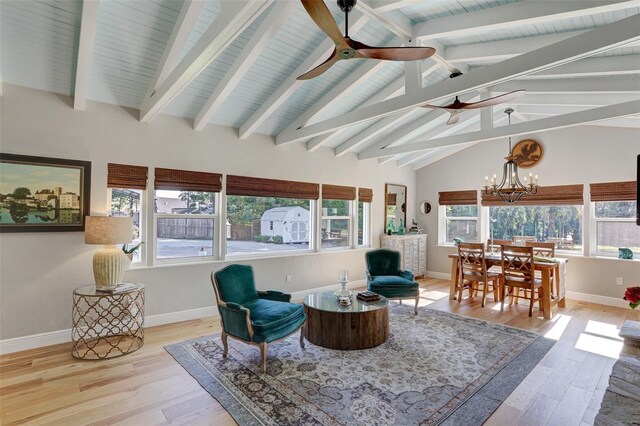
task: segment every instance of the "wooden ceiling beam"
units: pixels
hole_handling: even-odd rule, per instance
[[[236,58],[233,63],[207,100],[194,119],[194,129],[200,131],[204,129],[231,93],[249,71],[251,67],[295,9],[296,3],[288,1],[275,3],[248,42],[246,46]]]
[[[637,7],[637,1],[633,0],[617,1],[605,1],[583,0],[578,1],[556,0],[551,2],[547,1],[532,1],[513,3],[504,5],[427,21],[416,24],[414,28],[414,37],[421,39],[436,39],[446,37],[464,36],[472,33],[491,32],[528,25],[547,23],[557,20],[576,18]]]
[[[420,151],[438,147],[451,146],[465,143],[486,141],[548,131],[580,125],[587,123],[640,114],[640,99],[628,102],[559,115],[543,119],[513,124],[509,126],[496,127],[489,130],[484,130],[441,138],[405,144],[397,147],[374,150],[368,150],[358,155],[358,159],[367,159]]]
[[[170,36],[153,78],[152,82],[148,88],[147,97],[162,84],[171,71],[174,69],[179,60],[181,54],[196,23],[204,5],[204,0],[185,0],[174,25]]]
[[[272,0],[243,0],[239,1],[222,2],[220,13],[211,25],[194,46],[175,67],[160,86],[143,100],[140,110],[140,121],[147,122],[154,117],[165,107],[191,82],[202,72],[269,6]]]
[[[81,21],[75,78],[74,95],[74,101],[73,108],[76,110],[84,110],[86,106],[86,99],[88,88],[90,73],[90,69],[97,25],[97,18],[99,6],[98,0],[83,0],[82,5]]]
[[[456,95],[489,86],[493,86],[518,77],[606,51],[636,40],[640,40],[640,35],[637,30],[640,25],[640,15],[633,15],[622,20],[591,30],[579,35],[535,51],[529,52],[496,64],[476,69],[474,73],[470,73],[451,80],[444,81],[411,93],[343,114],[337,117],[287,132],[282,132],[277,138],[279,142],[299,141],[355,124],[382,117],[415,107],[423,103],[436,101]]]

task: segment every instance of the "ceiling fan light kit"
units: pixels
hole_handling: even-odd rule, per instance
[[[366,45],[350,38],[348,32],[348,18],[349,14],[357,4],[357,0],[338,0],[337,4],[345,14],[345,35],[342,34],[330,11],[322,0],[301,0],[305,9],[315,23],[335,44],[335,48],[331,55],[321,64],[296,79],[301,80],[306,80],[314,78],[327,71],[338,61],[356,58],[401,61],[412,61],[425,59],[435,54],[435,49],[428,47],[374,47]]]

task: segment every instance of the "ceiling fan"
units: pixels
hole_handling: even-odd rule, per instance
[[[453,103],[446,105],[437,105],[425,104],[420,106],[424,108],[431,108],[444,109],[450,112],[450,117],[447,122],[446,125],[456,124],[459,120],[460,115],[466,110],[471,109],[475,109],[498,105],[518,98],[526,93],[525,89],[518,90],[503,94],[476,102],[461,102],[457,95]],[[455,70],[450,76],[451,79],[459,76],[463,74],[458,70]]]
[[[358,0],[338,0],[337,4],[345,14],[345,35],[343,36],[334,18],[323,0],[301,0],[304,7],[312,19],[320,29],[330,37],[335,44],[335,49],[327,60],[313,69],[296,78],[300,80],[307,80],[319,76],[340,60],[359,58],[400,61],[410,61],[426,59],[435,53],[435,49],[428,47],[371,47],[350,38],[348,34],[348,14],[356,4]]]

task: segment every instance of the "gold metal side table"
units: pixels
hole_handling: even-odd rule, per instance
[[[97,292],[94,285],[83,286],[75,289],[73,293],[72,330],[72,356],[79,359],[106,359],[121,356],[135,351],[142,347],[144,342],[144,284],[135,284],[137,288],[117,293],[109,293]]]

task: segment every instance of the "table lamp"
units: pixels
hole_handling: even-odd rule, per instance
[[[104,246],[95,252],[93,259],[93,269],[96,288],[115,286],[121,282],[126,258],[121,249],[115,244],[126,244],[132,241],[133,230],[132,217],[86,216],[85,237],[85,244],[100,244]]]

